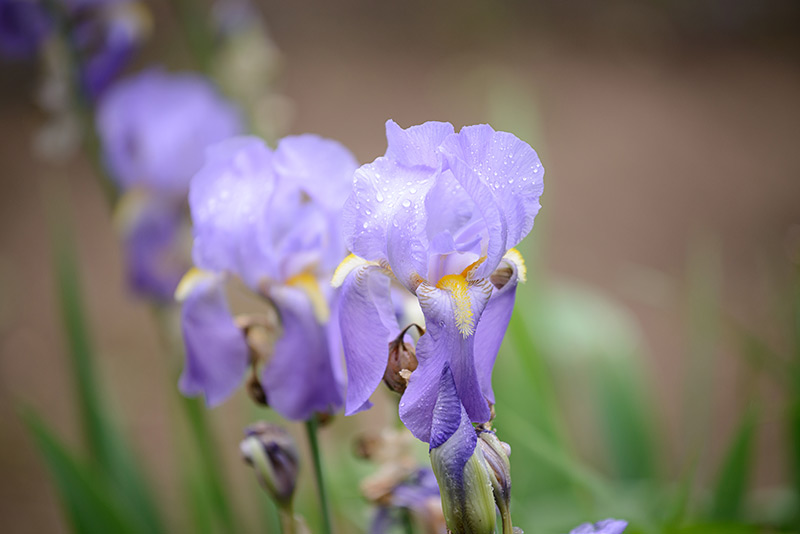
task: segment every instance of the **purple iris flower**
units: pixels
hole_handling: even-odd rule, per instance
[[[136,292],[167,302],[171,301],[178,282],[190,266],[188,247],[182,244],[182,237],[188,238],[188,222],[185,216],[185,200],[192,175],[201,168],[206,147],[243,131],[242,121],[237,110],[218,94],[211,82],[201,76],[190,74],[171,74],[154,69],[122,81],[110,89],[99,102],[97,113],[97,127],[106,163],[110,173],[124,194],[117,210],[117,218],[125,246],[129,283]]]
[[[226,281],[235,277],[271,305],[280,320],[260,382],[268,403],[281,415],[292,420],[306,420],[315,412],[329,412],[342,406],[343,375],[340,365],[340,344],[334,292],[327,282],[345,250],[340,230],[340,211],[348,193],[357,164],[350,152],[336,142],[311,135],[284,138],[273,153],[259,138],[245,137],[225,141],[208,149],[205,164],[192,180],[189,199],[194,227],[194,262],[198,269],[189,273],[176,292],[183,304],[182,316],[187,362],[179,386],[185,395],[204,395],[210,407],[221,403],[239,386],[253,356],[252,346],[231,314],[223,289]]]
[[[41,43],[52,27],[52,23],[43,5],[37,1],[27,0],[0,0],[0,54],[15,59],[27,58],[36,53]]]
[[[622,520],[607,519],[593,524],[589,523],[583,524],[570,531],[570,534],[622,534],[627,527],[628,523]]]
[[[510,133],[498,132],[487,125],[468,126],[456,133],[450,123],[430,122],[404,130],[391,120],[386,125],[388,144],[386,154],[358,170],[343,215],[346,243],[352,254],[339,267],[332,283],[342,287],[340,317],[348,374],[347,415],[369,407],[369,397],[380,382],[386,367],[387,345],[400,331],[391,302],[391,283],[395,280],[417,296],[425,317],[426,331],[416,344],[417,369],[412,372],[400,405],[400,418],[418,439],[431,442],[431,428],[442,370],[448,365],[460,400],[471,422],[488,422],[494,398],[490,375],[513,308],[517,282],[525,277],[524,262],[514,247],[531,231],[543,189],[543,169],[535,151]]]
[[[202,75],[187,73],[170,73],[154,68],[123,80],[112,87],[99,103],[97,111],[97,128],[103,144],[104,158],[113,178],[121,189],[143,188],[167,195],[181,197],[187,194],[191,177],[202,167],[205,150],[208,146],[243,132],[243,121],[237,109],[221,96],[213,84]]]

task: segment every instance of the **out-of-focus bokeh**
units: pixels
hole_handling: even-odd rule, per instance
[[[599,420],[590,381],[598,373],[612,373],[604,400],[631,409],[624,394],[615,398],[614,366],[596,367],[596,360],[624,358],[647,405],[644,424],[656,427],[659,477],[677,485],[692,464],[699,466],[693,503],[706,501],[747,406],[758,404],[750,501],[800,507],[798,496],[783,493],[792,480],[787,450],[786,394],[767,364],[754,364],[740,340],[751,333],[781,354],[794,351],[787,318],[800,235],[800,6],[792,1],[588,1],[315,2],[305,0],[257,4],[280,54],[280,93],[286,97],[281,113],[291,133],[313,132],[342,141],[363,164],[385,150],[384,123],[390,117],[403,126],[441,119],[459,126],[484,122],[516,134],[536,148],[547,170],[543,207],[532,235],[521,247],[531,269],[529,285],[519,294],[514,322],[494,380],[512,383],[500,401],[522,415],[542,402],[541,388],[549,389],[562,417],[554,427],[572,436],[573,454],[602,473],[638,473],[643,464],[615,465],[606,435],[614,420]],[[0,64],[0,417],[0,516],[8,532],[66,532],[54,489],[17,411],[22,406],[34,406],[71,444],[80,441],[75,404],[56,296],[47,205],[53,189],[69,198],[83,286],[104,387],[167,512],[181,505],[172,427],[179,418],[153,316],[147,305],[127,293],[119,242],[90,161],[83,154],[49,161],[37,155],[33,141],[46,119],[34,102],[39,64],[3,60]],[[263,500],[238,456],[241,429],[255,417],[244,394],[211,413],[233,489],[247,514],[244,524],[253,532]],[[194,68],[175,2],[150,1],[155,31],[130,71],[155,62],[174,70]],[[523,494],[537,484],[537,473],[522,473],[538,449],[518,444],[527,436],[514,415],[504,418],[499,406],[498,429],[515,448],[512,465]],[[322,437],[331,449],[346,450],[348,438],[367,426],[390,422],[392,406],[385,401],[368,413],[336,421],[337,429]],[[553,502],[514,502],[522,527]],[[548,380],[536,391],[512,385],[520,370]],[[531,347],[544,348],[547,375],[523,362]],[[190,6],[204,17],[205,1]]]

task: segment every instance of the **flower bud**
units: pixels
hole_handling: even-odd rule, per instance
[[[240,450],[245,461],[254,468],[260,484],[272,497],[281,508],[290,506],[294,491],[297,478],[299,463],[299,456],[293,439],[282,427],[266,422],[258,422],[248,427],[245,431],[246,437],[240,444]]]
[[[490,431],[479,431],[478,443],[482,451],[488,467],[489,467],[489,474],[496,500],[501,511],[509,506],[511,486],[511,478],[509,457],[510,453],[510,446],[499,440],[494,432]]]
[[[496,521],[495,502],[492,492],[492,484],[484,456],[480,447],[475,447],[472,454],[460,470],[454,469],[450,457],[459,446],[453,443],[446,443],[431,451],[431,463],[440,488],[443,510],[448,529],[453,534],[494,534]],[[453,438],[459,438],[457,433]]]
[[[443,510],[448,529],[454,534],[492,534],[495,530],[496,513],[490,471],[481,447],[477,445],[478,439],[475,431],[457,394],[453,377],[448,364],[444,366],[440,382],[438,397],[433,410],[433,421],[430,439],[430,456],[433,470],[439,485]]]

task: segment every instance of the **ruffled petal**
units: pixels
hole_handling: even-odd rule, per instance
[[[458,181],[474,201],[484,218],[489,232],[487,259],[473,274],[478,278],[487,276],[495,269],[505,252],[520,242],[533,227],[534,219],[540,208],[539,199],[542,193],[544,170],[535,151],[526,143],[509,133],[494,131],[488,124],[464,127],[460,132],[445,139],[441,148],[448,166]]]
[[[342,391],[336,379],[325,326],[317,321],[312,302],[302,289],[288,286],[272,286],[268,294],[276,306],[281,320],[282,334],[275,344],[273,356],[264,371],[262,381],[270,406],[287,419],[298,421],[307,420],[316,412],[335,412],[342,404]]]
[[[339,317],[348,378],[345,408],[345,414],[350,415],[370,407],[369,398],[379,385],[385,373],[388,357],[388,345],[400,332],[391,298],[391,280],[381,268],[373,264],[365,263],[351,271],[342,284],[340,296]]]
[[[502,287],[493,286],[492,294],[478,324],[476,331],[474,352],[476,369],[482,392],[489,402],[495,404],[495,399],[491,383],[492,371],[502,342],[510,320],[514,305],[516,292],[521,270],[524,270],[524,264],[518,264],[522,257],[518,253],[506,255],[498,268],[499,276],[503,277],[501,281]]]
[[[274,155],[274,163],[277,174],[282,178],[294,183],[304,191],[318,204],[330,210],[340,210],[352,188],[353,175],[358,166],[357,162],[351,152],[340,143],[311,134],[286,137],[280,141]]]
[[[342,215],[343,227],[347,248],[358,256],[371,261],[389,260],[398,279],[407,286],[412,275],[425,273],[427,257],[427,238],[425,234],[426,213],[424,209],[424,198],[433,183],[432,179],[438,171],[425,167],[406,167],[387,157],[379,157],[372,163],[364,165],[356,171],[352,192],[345,204]]]
[[[419,166],[426,166],[432,168],[438,168],[441,164],[441,156],[437,148],[447,136],[454,133],[454,129],[451,123],[431,121],[404,129],[392,120],[387,120],[386,125],[386,134],[388,146],[386,153],[387,158],[393,159],[402,165],[410,167]]]
[[[179,389],[186,396],[204,395],[208,406],[212,407],[221,403],[235,391],[241,382],[249,364],[249,350],[242,332],[235,324],[228,307],[225,296],[222,277],[191,270],[178,287],[177,296],[183,303],[181,314],[182,328],[186,354],[185,366],[179,381]]]
[[[271,163],[272,154],[262,140],[254,137],[239,137],[220,143],[208,149],[205,164],[192,180],[189,199],[194,227],[194,241],[193,256],[195,264],[201,268],[218,272],[228,271],[239,275],[252,287],[256,286],[263,275],[275,276],[277,269],[272,255],[264,253],[263,239],[266,232],[264,227],[269,201],[275,185],[274,175]]]
[[[418,439],[429,442],[434,406],[438,393],[438,384],[443,367],[449,365],[460,400],[472,422],[487,422],[491,415],[487,401],[483,396],[477,374],[474,357],[474,335],[466,335],[456,322],[456,312],[459,304],[449,291],[422,283],[417,291],[426,322],[426,333],[420,337],[416,347],[418,367],[411,375],[408,386],[401,400],[400,416],[405,425]],[[483,281],[468,285],[467,291],[469,310],[474,320],[478,321],[487,303],[491,290],[488,282]]]

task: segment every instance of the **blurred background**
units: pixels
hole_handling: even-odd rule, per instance
[[[530,265],[529,282],[521,291],[495,376],[499,435],[513,446],[514,518],[527,531],[564,532],[582,520],[629,516],[644,531],[666,523],[675,494],[685,490],[687,504],[678,516],[760,523],[780,522],[800,511],[790,443],[792,406],[799,394],[790,384],[800,337],[793,316],[800,230],[800,6],[794,1],[571,1],[323,2],[303,1],[256,3],[280,55],[278,90],[286,99],[281,110],[290,133],[313,132],[342,141],[363,164],[385,152],[384,122],[391,117],[403,127],[438,119],[459,126],[486,122],[515,134],[537,148],[548,175],[536,228],[520,249]],[[17,416],[21,406],[34,407],[69,445],[80,446],[80,431],[57,297],[46,185],[56,181],[69,206],[85,302],[100,374],[113,413],[152,481],[163,509],[180,526],[179,458],[175,453],[176,402],[151,310],[126,290],[120,244],[90,160],[80,153],[56,160],[38,157],[33,141],[46,118],[33,97],[41,73],[38,62],[2,60],[0,67],[0,182],[0,518],[12,532],[67,532],[55,490],[30,435]],[[242,426],[258,417],[243,392],[210,414],[233,494],[247,531],[265,531],[259,522],[264,500],[238,454]],[[197,69],[178,2],[148,1],[154,31],[129,71],[157,62],[172,70]],[[340,415],[322,437],[329,459],[349,457],[351,437],[370,425],[391,424],[392,404],[386,400],[370,412],[346,419]],[[343,479],[334,504],[359,507],[354,519],[339,518],[343,533],[363,528],[365,509],[352,482],[369,468],[355,462],[351,479]],[[747,485],[742,502],[727,516],[716,489],[732,457]],[[206,17],[208,2],[190,2],[192,13]]]

